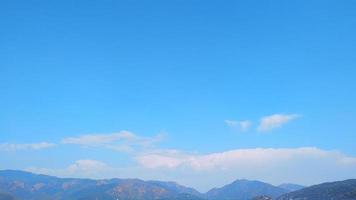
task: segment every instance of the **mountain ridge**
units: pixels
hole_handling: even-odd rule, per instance
[[[303,188],[304,186],[293,184],[283,184],[276,186],[263,182],[255,180],[238,179],[219,188],[213,188],[205,193],[201,193],[193,188],[184,186],[172,181],[164,181],[133,179],[122,179],[118,178],[104,179],[66,178],[62,178],[17,170],[0,170],[0,200],[102,200],[205,200],[245,200],[258,199],[266,200],[270,199],[283,200],[299,199],[322,200],[356,200],[356,179],[351,179],[343,181],[330,182]]]
[[[117,199],[138,200],[156,200],[174,197],[184,200],[189,196],[190,199],[199,199],[201,198],[195,195],[201,194],[193,188],[186,187],[174,182],[152,181],[146,181],[138,179],[121,179],[117,178],[109,179],[102,179],[96,180],[92,179],[60,178],[53,176],[38,174],[16,170],[0,170],[0,192],[8,193],[20,199],[33,200],[59,200],[63,199],[68,200],[90,200],[94,198],[105,200]],[[182,196],[181,194],[187,194],[186,196]]]
[[[328,182],[319,184],[304,188],[293,192],[287,193],[276,199],[278,200],[289,200],[296,199],[315,200],[313,199],[320,200],[356,200],[356,179],[350,179],[342,181]]]

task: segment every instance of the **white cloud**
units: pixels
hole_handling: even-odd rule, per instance
[[[258,166],[263,165],[267,165],[282,162],[292,161],[295,159],[317,159],[332,158],[336,163],[343,164],[356,164],[356,158],[346,156],[336,151],[326,151],[313,147],[304,147],[302,148],[265,148],[245,149],[241,149],[209,154],[193,154],[176,151],[157,151],[144,154],[137,156],[136,159],[142,166],[149,168],[170,168],[187,167],[198,171],[202,170],[225,169],[241,166],[250,166],[254,165]]]
[[[83,135],[76,137],[71,137],[65,138],[60,142],[63,144],[71,144],[83,146],[88,147],[102,147],[118,151],[128,152],[141,149],[139,148],[147,148],[151,147],[156,143],[162,140],[163,136],[162,134],[157,135],[153,137],[144,137],[136,135],[134,133],[127,131],[121,131],[117,133],[105,134],[93,134]]]
[[[243,132],[247,131],[250,127],[252,123],[251,121],[247,120],[240,121],[230,120],[225,120],[225,124],[230,127],[235,129],[239,129],[238,130]]]
[[[261,132],[268,131],[277,128],[279,128],[290,121],[300,117],[300,115],[294,114],[273,114],[275,115],[266,116],[261,119],[258,127],[257,130]]]
[[[27,150],[39,150],[49,148],[56,146],[56,144],[45,142],[41,142],[39,143],[24,143],[20,144],[12,143],[1,143],[0,146],[0,150],[5,151],[10,151]]]

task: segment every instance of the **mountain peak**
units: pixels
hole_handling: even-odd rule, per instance
[[[215,188],[207,192],[206,197],[209,199],[213,200],[217,199],[222,200],[248,200],[253,198],[257,196],[267,195],[275,198],[289,191],[275,186],[270,184],[259,181],[254,180],[238,179],[229,184],[224,186],[220,188]]]

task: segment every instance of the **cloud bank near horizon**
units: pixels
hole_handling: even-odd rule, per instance
[[[309,185],[327,181],[331,181],[351,178],[356,176],[356,157],[349,156],[337,151],[330,151],[324,150],[314,147],[302,147],[300,148],[270,148],[236,149],[227,151],[204,154],[192,153],[169,149],[158,149],[147,152],[142,152],[133,157],[135,164],[127,167],[111,166],[103,161],[86,159],[78,160],[64,168],[58,169],[54,169],[31,167],[25,169],[32,172],[47,174],[63,177],[96,178],[139,178],[147,180],[156,180],[177,181],[178,183],[193,187],[201,191],[206,191],[212,187],[221,186],[237,179],[242,179],[260,180],[274,184],[278,184],[288,182]]]

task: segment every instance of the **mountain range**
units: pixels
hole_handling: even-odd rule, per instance
[[[12,170],[0,170],[0,200],[250,200],[254,199],[263,200],[268,200],[272,199],[281,200],[294,200],[298,199],[309,200],[356,200],[356,179],[322,184],[304,188],[303,186],[292,184],[284,184],[277,186],[259,181],[244,180],[237,180],[220,188],[214,188],[205,193],[201,193],[192,188],[183,186],[174,182],[152,181],[146,181],[138,179],[104,179],[100,180],[69,178],[61,178],[44,175],[40,175],[22,171]]]

